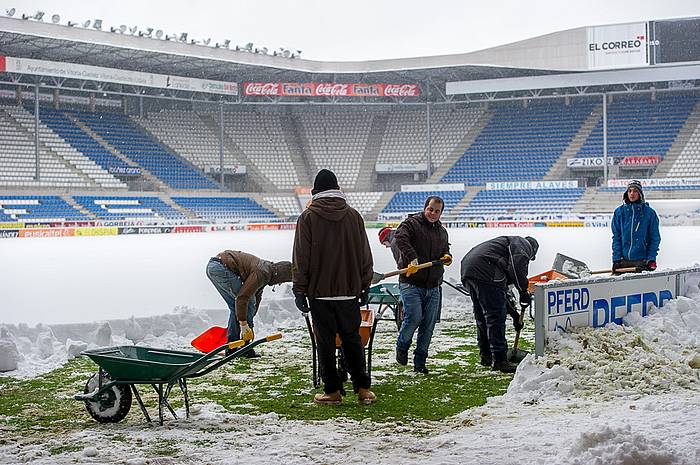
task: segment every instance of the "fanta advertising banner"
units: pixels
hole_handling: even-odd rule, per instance
[[[244,86],[244,96],[275,96],[288,97],[295,96],[318,97],[418,97],[420,93],[418,84],[376,84],[354,83],[284,83],[262,82],[246,82]]]

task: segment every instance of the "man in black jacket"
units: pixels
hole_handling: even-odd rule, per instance
[[[414,272],[410,270],[399,278],[400,292],[404,307],[404,316],[397,340],[396,351],[396,361],[402,365],[408,364],[408,353],[414,333],[418,330],[416,345],[413,355],[414,371],[427,374],[426,362],[435,324],[438,317],[441,296],[440,289],[444,269],[442,265],[437,265]],[[423,212],[408,216],[395,231],[394,240],[400,252],[400,268],[441,259],[444,265],[452,264],[447,232],[439,220],[444,208],[444,200],[437,196],[431,196],[426,199]]]
[[[361,321],[360,305],[367,304],[368,291],[373,275],[373,264],[371,251],[361,215],[347,204],[334,173],[322,168],[315,178],[311,203],[298,219],[294,240],[292,274],[293,290],[297,307],[303,312],[311,312],[318,351],[321,377],[324,383],[324,393],[315,394],[315,403],[336,405],[342,402],[341,392],[342,382],[336,370],[336,332],[340,337],[347,367],[360,403],[367,404],[374,402],[377,397],[369,389],[371,381],[367,373],[364,352],[359,332]]]
[[[528,286],[528,270],[529,262],[534,259],[539,246],[533,237],[501,236],[475,246],[461,260],[461,281],[469,291],[473,304],[477,330],[477,337],[482,366],[491,366],[493,370],[505,372],[515,372],[517,365],[507,361],[507,345],[505,335],[505,323],[507,310],[506,293],[509,285],[514,285],[519,292],[521,305],[530,305],[531,297],[527,290]]]

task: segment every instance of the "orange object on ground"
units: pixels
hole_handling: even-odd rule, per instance
[[[227,333],[227,328],[223,327],[215,326],[208,329],[194,339],[191,343],[193,347],[202,352],[207,353],[227,343],[228,342]]]
[[[361,322],[359,330],[360,335],[363,348],[367,346],[371,333],[372,328],[374,323],[374,311],[368,308],[361,308]],[[336,348],[341,348],[341,342],[340,338],[338,334],[336,334]]]
[[[553,269],[528,278],[528,292],[533,294],[534,290],[535,284],[540,283],[544,283],[554,279],[564,280],[569,279],[564,275]]]

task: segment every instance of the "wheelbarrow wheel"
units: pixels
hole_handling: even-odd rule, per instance
[[[85,400],[86,409],[92,418],[101,423],[116,423],[124,419],[130,409],[132,401],[132,393],[129,385],[114,385],[100,396],[98,400]],[[87,382],[84,389],[84,393],[89,393],[98,389],[100,372],[93,375]],[[111,377],[103,371],[102,376],[102,385],[112,381]]]

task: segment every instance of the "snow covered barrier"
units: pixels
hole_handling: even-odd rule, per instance
[[[700,267],[695,267],[657,272],[647,272],[609,277],[594,277],[574,280],[554,281],[537,285],[535,291],[535,310],[536,354],[543,355],[548,338],[548,333],[582,327],[603,327],[610,323],[622,324],[625,316],[633,312],[645,317],[652,307],[661,308],[669,301],[679,296],[688,296],[699,292],[700,278]]]

